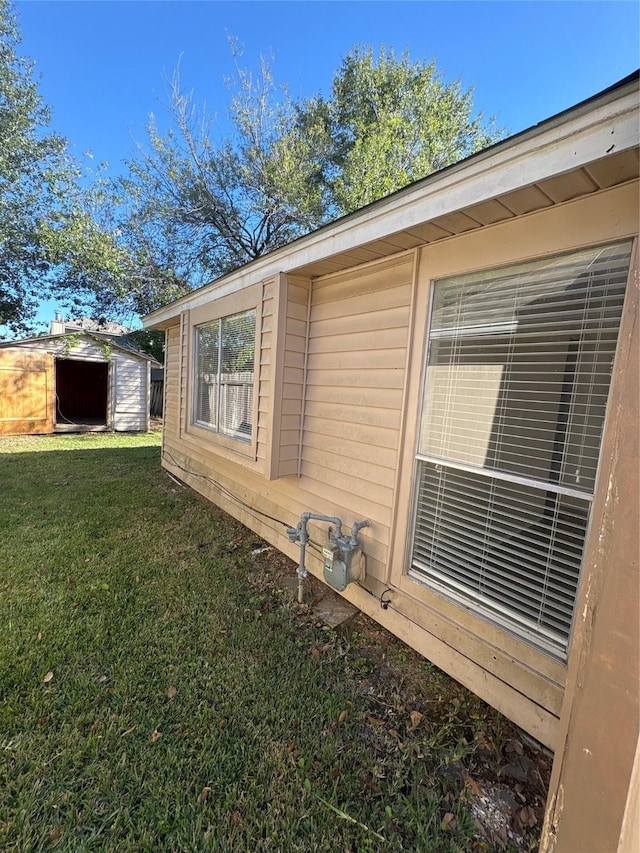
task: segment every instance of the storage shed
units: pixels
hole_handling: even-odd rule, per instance
[[[98,431],[148,431],[150,406],[150,369],[159,365],[153,358],[95,334],[75,332],[70,334],[56,334],[0,344],[0,434],[43,434],[57,432]]]
[[[217,504],[321,579],[556,752],[541,851],[636,851],[637,829],[639,697],[638,290],[639,107],[637,73],[575,107],[273,252],[147,316],[145,327],[166,330],[165,401],[162,465]]]

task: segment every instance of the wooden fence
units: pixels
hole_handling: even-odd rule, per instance
[[[152,379],[150,387],[150,416],[162,417],[163,411],[163,396],[164,384],[163,379]]]

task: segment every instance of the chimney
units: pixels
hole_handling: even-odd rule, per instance
[[[50,334],[54,335],[59,334],[64,334],[65,330],[65,325],[62,313],[59,311],[55,311],[55,319],[50,322]]]

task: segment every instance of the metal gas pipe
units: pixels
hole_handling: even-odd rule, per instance
[[[329,585],[340,591],[344,590],[349,582],[363,580],[364,572],[364,559],[357,535],[362,528],[370,526],[370,521],[364,520],[353,524],[350,536],[342,536],[342,522],[340,518],[307,512],[301,514],[300,520],[296,528],[286,528],[287,536],[292,543],[300,541],[300,558],[297,570],[298,578],[298,603],[304,603],[304,580],[308,575],[305,558],[307,544],[309,540],[307,525],[308,520],[323,521],[333,525],[335,529],[329,535],[329,547],[323,548],[324,578]]]

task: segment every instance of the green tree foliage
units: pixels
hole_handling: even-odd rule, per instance
[[[214,141],[218,126],[196,105],[193,93],[182,91],[178,71],[170,82],[170,111],[172,127],[162,134],[153,115],[147,127],[147,146],[139,145],[137,157],[128,162],[128,174],[119,181],[119,194],[129,202],[129,215],[121,222],[121,230],[135,247],[158,259],[158,265],[173,268],[184,281],[200,284],[259,257],[323,223],[327,206],[321,172],[311,149],[313,138],[299,133],[294,107],[285,93],[278,99],[268,63],[263,60],[257,76],[236,64],[236,81],[229,105],[230,133],[220,141]],[[155,242],[159,233],[171,235],[170,248],[165,240]]]
[[[240,65],[238,47],[231,45],[236,74],[229,86],[229,109],[225,124],[217,121],[198,105],[194,93],[183,91],[178,70],[169,83],[169,127],[165,130],[151,115],[145,140],[120,177],[109,179],[101,168],[88,179],[68,158],[64,139],[45,132],[50,118],[32,79],[32,65],[17,55],[18,33],[9,0],[0,0],[0,321],[16,331],[26,328],[38,298],[54,295],[71,316],[83,314],[127,321],[169,302],[200,285],[287,244],[302,235],[485,147],[500,135],[492,123],[473,113],[472,95],[459,82],[447,83],[433,62],[411,61],[406,53],[397,59],[393,50],[356,47],[345,57],[333,80],[330,94],[296,101],[274,83],[270,61],[263,60],[255,74]]]
[[[463,90],[461,80],[447,84],[433,62],[411,61],[407,52],[398,59],[393,50],[382,47],[376,57],[372,48],[357,47],[348,54],[334,77],[330,99],[318,97],[308,101],[301,107],[307,126],[323,129],[325,136],[323,148],[326,155],[325,176],[331,191],[333,206],[341,213],[348,213],[462,159],[494,142],[500,135],[492,120],[485,122],[482,115],[473,116],[472,90]]]
[[[0,325],[16,335],[33,331],[33,322],[39,302],[52,297],[71,315],[131,319],[188,292],[191,287],[170,262],[176,225],[169,222],[162,231],[154,220],[125,216],[117,190],[100,169],[92,174],[81,170],[68,154],[66,139],[48,131],[51,115],[40,95],[33,74],[33,63],[19,54],[20,35],[14,10],[9,0],[0,0]],[[127,229],[121,228],[124,217]]]
[[[67,181],[61,204],[42,227],[42,237],[50,260],[55,266],[56,275],[50,286],[50,291],[71,315],[86,314],[94,318],[108,318],[129,321],[137,315],[142,315],[189,292],[191,287],[172,260],[176,254],[175,225],[169,222],[162,230],[156,221],[146,221],[141,224],[138,216],[129,214],[130,207],[123,208],[120,184],[105,177],[101,166],[92,176],[88,186],[82,186],[77,182]]]
[[[38,298],[44,292],[44,283],[51,266],[42,236],[43,223],[59,201],[62,182],[70,169],[65,157],[66,142],[55,134],[46,132],[50,119],[49,110],[43,103],[33,78],[33,63],[17,54],[17,48],[20,40],[14,12],[7,0],[0,0],[0,324],[17,333],[27,329],[36,309]]]
[[[263,60],[256,76],[240,66],[235,47],[236,76],[229,107],[230,131],[223,135],[220,127],[197,105],[194,94],[182,91],[178,72],[170,82],[171,129],[162,133],[152,115],[149,123],[147,143],[128,164],[128,174],[119,181],[117,194],[129,207],[118,228],[132,256],[169,275],[186,287],[199,285],[259,257],[340,216],[354,210],[487,146],[500,136],[493,123],[473,114],[472,91],[463,89],[461,82],[446,83],[433,62],[411,62],[407,53],[397,59],[393,50],[358,48],[349,53],[334,76],[330,98],[318,96],[296,102],[274,84],[270,63]]]
[[[160,364],[164,364],[165,344],[165,337],[164,332],[140,329],[128,333],[117,339],[117,343],[127,346],[133,347],[155,358]]]

